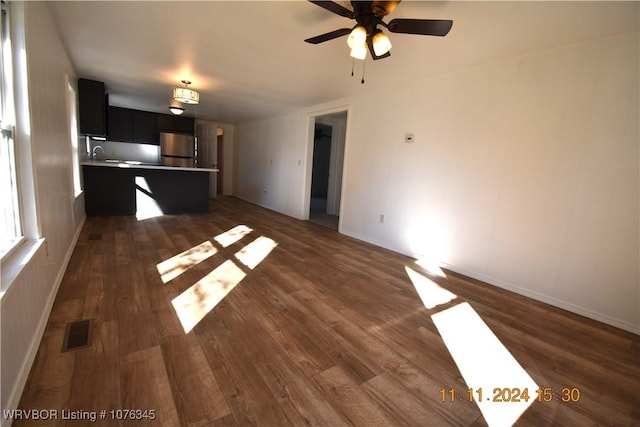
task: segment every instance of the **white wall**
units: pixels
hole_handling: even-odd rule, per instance
[[[308,119],[305,112],[298,112],[293,114],[255,122],[243,124],[236,129],[236,136],[238,167],[238,176],[235,195],[271,209],[299,218],[303,218],[303,200],[300,192],[304,187],[300,184],[306,181],[305,163],[307,150],[306,144],[308,127]]]
[[[349,104],[341,232],[411,255],[428,257],[451,269],[640,334],[639,221],[639,36],[635,33],[500,60],[433,76],[409,85],[393,80],[385,87],[379,83],[360,96],[306,109],[289,115],[238,125],[239,196],[298,218],[303,218],[308,143],[307,124],[309,114],[334,106]],[[415,144],[406,144],[402,141],[406,132],[415,133]],[[384,223],[379,222],[380,213],[385,215]]]
[[[31,126],[30,131],[33,161],[36,172],[36,202],[40,221],[40,233],[44,240],[24,267],[2,296],[1,322],[2,326],[1,344],[2,373],[1,386],[2,410],[16,407],[47,321],[53,300],[85,217],[83,197],[75,198],[72,177],[72,159],[66,100],[67,76],[75,83],[75,74],[50,17],[48,4],[43,2],[12,3],[15,8],[24,7]]]

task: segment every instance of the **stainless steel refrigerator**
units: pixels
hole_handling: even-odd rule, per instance
[[[160,133],[160,146],[161,164],[168,166],[193,167],[195,166],[195,142],[193,136],[174,133]]]

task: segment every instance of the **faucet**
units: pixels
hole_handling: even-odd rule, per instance
[[[97,160],[97,155],[96,150],[98,149],[102,150],[102,153],[104,156],[105,152],[105,151],[103,147],[99,145],[97,145],[93,148],[92,153],[92,158],[93,160]]]

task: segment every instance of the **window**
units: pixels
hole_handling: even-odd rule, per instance
[[[71,150],[74,196],[77,197],[82,192],[80,175],[79,154],[79,141],[78,137],[76,91],[69,81],[67,81],[67,103],[69,115],[69,124],[71,143]]]
[[[0,53],[1,64],[0,69],[0,130],[1,134],[0,143],[0,209],[1,215],[0,222],[0,255],[4,255],[19,242],[22,240],[22,228],[18,192],[15,149],[15,117],[13,87],[12,49],[9,28],[9,20],[8,7],[3,0],[2,5],[0,25],[1,40]]]

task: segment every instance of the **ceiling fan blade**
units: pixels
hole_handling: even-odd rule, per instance
[[[338,15],[352,19],[354,19],[355,16],[353,12],[339,4],[332,1],[320,1],[308,0],[308,1],[329,11]]]
[[[317,44],[331,40],[348,34],[352,31],[350,28],[344,28],[313,37],[304,40],[305,42],[313,44]]]
[[[414,19],[392,19],[387,25],[388,30],[395,33],[415,34],[422,35],[443,36],[447,35],[453,25],[453,21],[449,20]]]
[[[369,51],[373,59],[373,60],[377,60],[389,57],[389,56],[391,56],[390,50],[384,54],[380,56],[376,55],[375,51],[374,50],[372,38],[373,37],[369,36],[367,38],[367,43]]]

